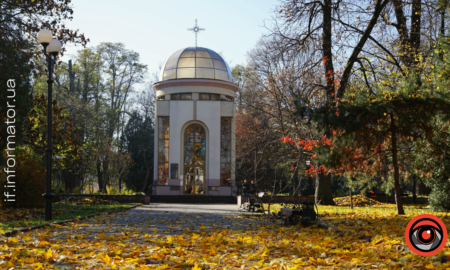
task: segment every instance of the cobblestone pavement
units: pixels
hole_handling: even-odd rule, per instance
[[[144,206],[133,209],[123,213],[115,219],[111,219],[111,222],[117,223],[117,226],[134,227],[140,227],[142,232],[147,231],[149,233],[165,235],[178,234],[188,231],[198,232],[202,230],[219,229],[244,230],[250,227],[259,226],[265,222],[252,219],[245,219],[245,213],[238,212],[238,206],[226,204],[212,204],[208,205],[194,204],[156,204],[148,206]]]
[[[86,236],[85,240],[95,239],[97,234],[113,237],[117,234],[129,234],[142,236],[148,234],[151,239],[186,233],[193,233],[202,234],[203,231],[217,231],[226,230],[243,231],[271,224],[267,221],[252,219],[248,219],[248,213],[238,212],[238,205],[220,204],[169,204],[161,203],[159,204],[145,205],[125,211],[114,213],[108,216],[102,215],[96,218],[84,220],[72,225],[71,229],[67,230],[66,226],[60,229],[53,229],[55,232],[54,237],[61,239],[66,239],[68,234],[76,233],[80,233],[79,230],[83,230]]]

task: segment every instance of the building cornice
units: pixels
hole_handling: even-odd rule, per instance
[[[200,86],[215,87],[227,89],[237,92],[238,88],[239,87],[235,84],[230,82],[218,80],[206,79],[173,79],[175,80],[170,80],[157,82],[153,84],[153,88],[155,91],[170,87],[187,86]]]

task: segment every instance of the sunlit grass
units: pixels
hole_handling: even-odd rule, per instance
[[[104,205],[61,205],[53,204],[53,209],[55,209],[58,214],[53,216],[53,218],[51,222],[55,222],[72,219],[96,213],[117,210],[127,208],[136,204],[130,204]],[[40,218],[24,218],[0,222],[0,230],[4,230],[4,231],[23,228],[37,225],[50,222],[46,221],[43,214]],[[23,211],[27,211],[27,209],[20,209]],[[2,213],[0,209],[0,214]]]

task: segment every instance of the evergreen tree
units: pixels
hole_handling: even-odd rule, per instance
[[[129,121],[127,123],[121,138],[123,150],[127,151],[130,153],[134,163],[133,165],[123,179],[128,189],[138,192],[145,192],[148,187],[151,183],[150,179],[153,177],[154,143],[154,124],[151,118],[141,116],[137,112],[133,112],[130,117]]]
[[[429,118],[428,122],[434,126],[431,134],[427,138],[419,140],[414,144],[415,162],[416,173],[421,176],[424,184],[433,189],[429,196],[429,202],[432,209],[436,211],[450,210],[450,129],[449,112],[445,111],[435,116]],[[435,50],[440,60],[434,72],[437,80],[436,92],[449,98],[450,94],[450,60],[449,56],[450,42],[450,38],[441,37],[439,44],[440,50]]]

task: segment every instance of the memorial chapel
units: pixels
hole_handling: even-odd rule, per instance
[[[170,56],[160,71],[159,80],[153,86],[157,97],[156,108],[155,143],[155,159],[154,169],[155,195],[230,196],[235,192],[235,118],[236,108],[234,102],[235,96],[238,86],[233,83],[230,68],[221,56],[210,49],[199,47],[188,47],[179,50]]]

